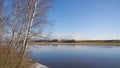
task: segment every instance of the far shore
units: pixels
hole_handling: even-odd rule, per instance
[[[115,46],[120,46],[120,42],[81,42],[69,43],[56,42],[29,42],[29,44],[36,45],[102,45]]]
[[[80,41],[41,41],[43,42],[37,41],[28,41],[28,44],[31,45],[92,45],[103,46],[101,45],[110,46],[120,46],[120,40],[82,40]],[[20,44],[24,43],[22,42],[24,41],[20,41]],[[8,42],[2,42],[3,44]]]

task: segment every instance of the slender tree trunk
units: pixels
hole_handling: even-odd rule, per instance
[[[22,51],[21,54],[21,59],[19,63],[20,66],[21,64],[21,63],[24,58],[27,48],[27,46],[29,35],[32,25],[34,18],[36,13],[37,1],[35,1],[34,8],[34,12],[32,14],[31,18],[29,19],[28,26],[26,31],[25,38],[23,42],[23,47],[21,51]],[[19,67],[19,66],[18,65],[18,67]]]
[[[28,26],[25,37],[23,44],[23,46],[26,46],[23,48],[23,52],[22,57],[24,57],[26,51],[28,39],[29,38],[28,35],[29,37],[29,32],[30,32],[33,21],[36,13],[37,1],[35,1],[34,10],[34,11],[31,18],[29,24],[28,22]]]

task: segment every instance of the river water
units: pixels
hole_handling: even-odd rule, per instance
[[[40,63],[49,67],[50,68],[120,68],[120,46],[103,46],[99,45],[101,46],[85,45],[32,45],[31,47],[30,45],[31,57],[32,59]]]

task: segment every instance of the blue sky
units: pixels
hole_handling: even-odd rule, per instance
[[[74,35],[72,36],[76,35],[75,37],[79,36],[79,39],[110,39],[120,39],[120,0],[54,0],[54,5],[50,12],[49,17],[54,23],[54,27],[53,34],[54,36],[57,35],[61,36],[61,34],[68,37]],[[84,38],[83,37],[84,35]]]

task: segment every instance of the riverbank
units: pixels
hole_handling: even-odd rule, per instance
[[[80,42],[72,43],[68,43],[56,42],[29,42],[29,44],[36,45],[103,45],[116,46],[120,46],[120,43],[118,42]]]
[[[36,63],[32,64],[33,65],[29,68],[48,68],[48,67],[39,63]]]

